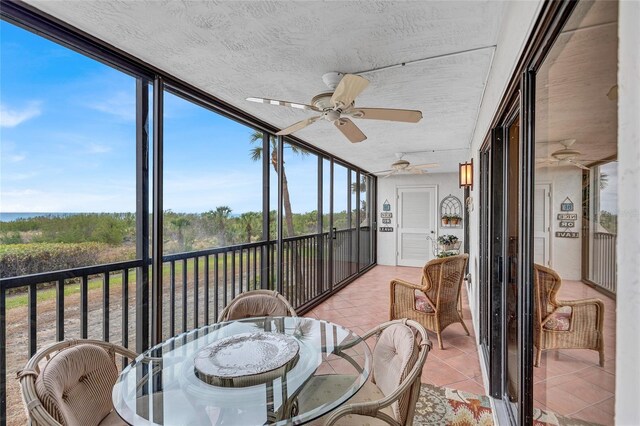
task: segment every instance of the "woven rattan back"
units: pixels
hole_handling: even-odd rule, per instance
[[[539,326],[543,319],[547,317],[555,308],[558,304],[556,298],[558,292],[561,284],[561,279],[557,273],[553,270],[538,264],[534,264],[534,294],[535,292],[534,309],[536,322]]]
[[[424,286],[423,290],[436,305],[436,310],[441,312],[449,309],[456,310],[462,281],[464,277],[464,273],[468,258],[468,254],[461,254],[459,255],[436,259],[429,261],[423,269],[423,278],[422,282]]]

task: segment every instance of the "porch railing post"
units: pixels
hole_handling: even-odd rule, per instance
[[[260,277],[260,287],[268,290],[270,282],[269,261],[270,252],[269,248],[270,232],[270,147],[270,140],[272,136],[266,132],[263,132],[262,165],[262,182],[263,186],[262,197],[262,239],[266,243],[261,247],[260,266],[261,270]]]
[[[149,86],[148,81],[139,77],[136,82],[136,203],[136,257],[142,260],[143,264],[136,273],[136,351],[140,353],[149,348],[149,211],[149,126]],[[86,278],[83,282],[84,289],[83,300],[88,296],[85,285]],[[83,321],[86,323],[86,315]],[[86,300],[83,305],[86,307]]]
[[[151,345],[159,344],[162,340],[162,278],[163,256],[163,143],[163,101],[164,83],[162,78],[156,77],[154,82],[153,111],[153,237],[152,241],[153,247],[151,293],[152,298],[151,303]]]

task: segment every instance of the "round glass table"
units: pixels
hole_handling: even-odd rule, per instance
[[[260,317],[214,324],[176,336],[146,351],[123,370],[112,392],[114,407],[121,418],[130,424],[141,425],[225,425],[304,424],[333,410],[345,402],[365,384],[371,368],[371,353],[367,343],[349,329],[326,321],[302,317]],[[225,380],[217,381],[205,380],[194,365],[195,359],[210,347],[226,343],[230,337],[249,333],[255,335],[276,333],[278,338],[297,341],[298,353],[287,363],[286,368],[277,368],[260,376],[259,380]],[[245,356],[238,350],[230,353],[241,362],[249,362],[257,356],[249,351]]]

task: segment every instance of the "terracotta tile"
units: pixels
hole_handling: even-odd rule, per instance
[[[550,410],[559,414],[568,413],[572,413],[583,409],[591,405],[576,396],[571,392],[569,392],[559,389],[555,390],[552,397],[547,389],[547,397],[545,403]]]
[[[439,386],[445,386],[449,384],[466,380],[469,378],[452,367],[440,361],[428,359],[423,369],[422,376],[422,382],[433,384]]]
[[[315,376],[316,375],[336,374],[335,373],[335,371],[328,362],[323,362],[316,370]]]
[[[575,418],[590,422],[597,423],[603,425],[614,425],[614,416],[600,409],[595,406],[589,406],[573,414],[569,417]]]
[[[441,360],[445,360],[449,358],[455,357],[466,353],[455,347],[451,346],[447,346],[443,349],[438,349],[437,341],[433,342],[434,346],[429,353],[428,357],[434,356]]]
[[[605,390],[612,393],[615,393],[615,375],[614,375],[599,367],[593,367],[582,372],[580,376],[589,383],[596,385]]]
[[[479,362],[477,358],[467,354],[463,354],[458,356],[449,358],[442,362],[452,367],[458,371],[464,374],[470,378],[481,375],[481,371]]]
[[[446,387],[463,391],[470,392],[475,394],[484,395],[485,393],[484,387],[480,385],[472,379],[462,381],[458,382],[447,385]]]
[[[535,408],[546,411],[553,411],[546,406],[545,402],[542,402],[536,399],[534,399],[534,403],[533,404],[534,408]]]
[[[476,343],[474,338],[466,335],[452,338],[448,339],[447,340],[443,333],[443,345],[445,348],[450,345],[468,354],[471,354],[477,357],[478,351]]]
[[[596,404],[594,406],[599,409],[611,415],[614,415],[615,411],[615,397],[611,397],[611,398]]]
[[[576,379],[566,381],[550,388],[547,392],[547,399],[553,399],[557,390],[562,390],[572,394],[590,405],[601,402],[612,397],[613,393],[609,392],[604,389],[581,378],[574,378]]]

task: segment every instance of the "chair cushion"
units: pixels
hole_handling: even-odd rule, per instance
[[[115,411],[112,411],[100,422],[98,426],[127,426],[127,423],[123,420],[120,417]]]
[[[36,381],[36,392],[46,410],[59,422],[67,426],[94,426],[99,424],[111,414],[113,408],[111,394],[118,375],[118,371],[113,357],[100,347],[88,344],[83,344],[65,349],[54,355],[43,368]]]
[[[548,320],[544,323],[544,327],[546,330],[557,331],[569,331],[571,327],[571,307],[562,308],[551,314]]]
[[[386,396],[395,391],[406,377],[418,359],[418,347],[413,331],[408,325],[398,323],[390,326],[383,330],[377,342],[373,352],[373,378],[374,382]],[[391,405],[395,419],[404,424],[411,393],[410,388],[400,396],[398,402]]]
[[[312,377],[298,396],[299,408],[300,412],[308,411],[328,402],[333,401],[343,395],[347,388],[353,384],[354,380],[354,376],[338,375],[320,375]],[[363,386],[346,404],[359,403],[380,400],[385,396],[376,385],[368,381]],[[340,418],[335,424],[339,426],[362,426],[369,425],[374,426],[383,425],[388,426],[387,422],[367,416],[347,415]],[[329,413],[307,424],[313,426],[323,426],[330,415]],[[381,411],[394,418],[390,405],[381,410]]]
[[[271,316],[289,316],[290,314],[286,305],[276,297],[269,295],[259,294],[245,296],[233,302],[228,311],[227,320],[234,320],[254,317]]]
[[[429,302],[427,296],[423,292],[419,290],[415,290],[415,309],[427,313],[434,313],[433,308]]]

